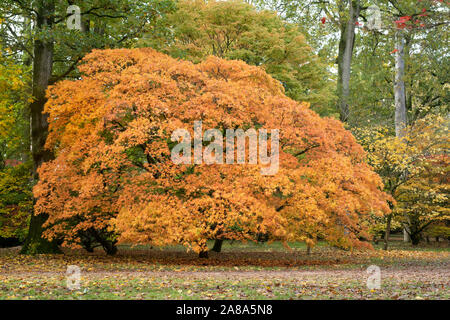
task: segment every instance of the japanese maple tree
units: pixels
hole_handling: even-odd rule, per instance
[[[319,238],[344,248],[368,245],[363,239],[369,239],[367,228],[371,214],[382,215],[389,211],[381,179],[365,162],[365,153],[350,132],[337,120],[319,117],[306,103],[299,103],[285,96],[283,86],[262,69],[242,62],[210,57],[198,64],[177,60],[151,49],[136,49],[96,50],[86,56],[80,69],[83,75],[80,80],[59,82],[49,90],[45,111],[49,114],[50,130],[46,146],[56,154],[55,159],[42,165],[39,171],[40,181],[33,191],[37,199],[36,212],[49,212],[45,234],[48,239],[63,239],[63,245],[91,247],[100,244],[110,253],[115,253],[115,241],[137,244],[148,243],[155,245],[181,244],[204,255],[207,250],[206,241],[212,239],[256,240],[263,233],[271,240],[304,241],[312,247]],[[193,122],[202,119],[203,129],[254,128],[280,129],[280,161],[278,173],[272,176],[260,175],[261,164],[175,164],[170,158],[175,142],[170,139],[175,129],[184,128],[193,133]]]

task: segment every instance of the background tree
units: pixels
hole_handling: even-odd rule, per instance
[[[11,49],[7,48],[1,51],[0,60],[0,246],[18,245],[25,237],[32,208],[30,174],[30,166],[28,161],[29,149],[29,130],[27,118],[27,108],[29,93],[27,72],[28,68],[15,61]]]
[[[30,163],[20,164],[14,167],[9,165],[4,168],[0,169],[0,247],[6,246],[19,245],[24,239],[27,233],[30,215],[33,207],[31,188]]]
[[[366,75],[367,64],[363,64],[364,71],[359,74],[365,78],[376,79],[375,88],[386,88],[386,84],[392,79],[393,96],[384,99],[379,90],[375,90],[375,96],[378,100],[378,106],[386,105],[389,107],[389,100],[394,102],[393,114],[396,137],[402,138],[406,127],[409,122],[412,126],[416,120],[430,112],[430,104],[435,108],[434,112],[444,112],[448,107],[448,89],[446,94],[445,84],[446,80],[437,80],[441,83],[435,83],[434,89],[420,85],[422,77],[426,75],[427,71],[416,73],[412,70],[427,70],[431,61],[441,61],[447,59],[439,52],[433,52],[433,46],[428,47],[430,43],[442,41],[441,35],[445,37],[444,25],[448,24],[448,4],[436,1],[391,1],[383,2],[382,10],[386,12],[384,16],[384,28],[377,33],[371,33],[375,40],[369,40],[373,45],[373,53],[377,52],[377,47],[383,48],[383,40],[391,49],[390,54],[394,57],[393,61],[386,57],[389,50],[384,49],[383,57],[381,57],[383,68],[379,68],[375,74],[382,76],[383,80],[373,74]],[[439,78],[439,72],[432,71],[433,75],[428,76],[426,82],[431,83]],[[404,230],[404,240],[409,241],[410,230]],[[384,107],[377,109],[384,112],[379,115],[385,114]],[[427,92],[424,97],[422,91],[424,88]],[[362,51],[361,56],[366,55]],[[391,71],[392,77],[388,76]],[[366,61],[366,57],[361,58]]]
[[[337,63],[337,75],[336,90],[338,98],[337,108],[341,120],[345,122],[349,120],[350,112],[349,105],[351,72],[353,55],[355,48],[355,43],[357,36],[356,31],[360,25],[360,18],[364,18],[364,12],[369,6],[370,1],[352,0],[318,1],[297,1],[273,0],[271,1],[249,1],[257,4],[261,7],[267,7],[274,8],[279,12],[287,19],[296,23],[302,26],[302,31],[308,35],[308,39],[316,49],[320,52],[319,55],[326,58],[332,69]]]
[[[263,8],[273,8],[285,19],[298,23],[302,31],[307,37],[308,42],[317,50],[319,56],[327,60],[330,66],[329,71],[338,75],[337,83],[341,106],[341,118],[345,117],[342,111],[346,109],[344,100],[348,100],[353,109],[348,111],[355,114],[350,116],[349,121],[359,121],[360,115],[357,106],[367,100],[361,98],[361,94],[369,97],[374,88],[368,85],[356,88],[354,83],[350,85],[349,97],[345,97],[344,90],[347,86],[346,82],[351,68],[352,77],[359,73],[354,70],[360,64],[353,61],[355,54],[363,58],[373,55],[374,51],[384,47],[388,50],[379,55],[379,62],[375,58],[369,65],[367,58],[360,69],[365,77],[372,78],[374,74],[379,74],[384,69],[392,72],[394,65],[389,63],[384,56],[389,53],[393,57],[401,54],[400,50],[396,51],[394,37],[396,33],[404,40],[406,46],[404,50],[405,76],[407,113],[411,111],[411,103],[414,99],[414,94],[410,95],[410,86],[414,83],[429,82],[420,76],[428,72],[430,65],[425,66],[427,60],[437,60],[444,62],[448,55],[442,54],[442,50],[447,50],[445,45],[448,35],[445,31],[445,27],[448,23],[448,4],[444,1],[412,1],[383,0],[377,1],[285,1],[281,0],[265,1],[249,1]],[[377,5],[381,11],[382,29],[374,29],[368,28],[368,21],[370,13],[369,6]],[[413,48],[414,55],[421,58],[408,65],[410,47]],[[344,63],[344,57],[350,58],[346,53],[353,52],[351,64]],[[393,84],[387,95],[377,97],[380,100],[385,99],[382,105],[387,103],[385,96],[391,95]],[[439,75],[439,68],[432,68],[433,78]],[[365,111],[376,117],[372,108],[365,107]],[[337,70],[333,67],[335,63],[341,62],[342,67]],[[432,94],[434,105],[438,104],[436,95]],[[440,90],[445,80],[439,86],[434,86],[435,90]],[[415,65],[420,72],[411,72]],[[346,39],[354,38],[354,44]],[[436,48],[441,48],[441,52],[436,52]],[[378,79],[377,88],[381,87]],[[354,15],[349,14],[353,8]],[[390,76],[388,81],[394,81]],[[360,15],[356,15],[358,8]]]
[[[429,1],[415,2],[404,1],[394,6],[388,1],[380,8],[383,12],[383,28],[378,32],[371,32],[363,28],[360,32],[364,35],[358,38],[357,48],[361,48],[355,52],[352,82],[351,86],[356,88],[351,99],[355,114],[350,123],[353,127],[361,127],[380,124],[395,128],[395,111],[406,116],[402,116],[404,123],[397,122],[397,129],[414,122],[430,113],[444,114],[448,113],[448,89],[446,75],[448,71],[448,58],[446,52],[448,50],[444,44],[449,38],[445,26],[449,24],[444,13],[448,13],[448,6],[440,2],[433,2]],[[403,76],[399,76],[395,64],[400,52],[396,46],[396,33],[404,38],[404,47],[401,64]],[[404,92],[394,91],[396,74],[404,83]],[[395,92],[400,95],[405,99],[396,99],[402,104],[395,104]],[[398,6],[401,11],[396,10]]]
[[[374,130],[369,128],[356,130],[356,135],[368,152],[368,158],[369,162],[383,179],[386,191],[397,201],[390,203],[394,213],[386,216],[385,249],[387,249],[392,219],[402,224],[413,239],[413,244],[417,244],[424,229],[434,222],[448,221],[448,212],[445,208],[448,201],[447,183],[445,179],[447,162],[447,154],[449,145],[448,132],[448,120],[440,116],[430,115],[425,118],[418,120],[412,125],[405,128],[405,135],[401,137],[394,136],[387,128],[380,127]]]
[[[30,97],[29,82],[30,78],[28,74],[29,68],[21,65],[20,61],[15,60],[10,48],[3,49],[0,46],[0,141],[0,169],[4,168],[6,160],[11,159],[12,160],[27,161],[29,152],[29,126],[27,107]]]
[[[257,11],[253,6],[237,0],[224,1],[183,0],[177,3],[177,10],[167,16],[165,22],[170,33],[155,37],[154,33],[147,34],[140,42],[140,46],[150,46],[169,55],[198,63],[210,55],[216,56],[221,58],[244,61],[249,64],[263,67],[269,74],[282,83],[286,90],[286,94],[295,100],[310,102],[314,110],[324,114],[331,113],[330,108],[335,104],[335,99],[325,64],[314,53],[297,25],[283,21],[275,12],[265,10]]]

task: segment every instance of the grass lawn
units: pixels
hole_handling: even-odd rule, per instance
[[[308,256],[303,243],[290,244],[291,250],[284,248],[281,243],[262,244],[229,242],[224,243],[223,253],[210,253],[209,259],[198,259],[194,253],[188,253],[181,247],[152,248],[145,246],[120,246],[117,256],[109,257],[99,250],[91,254],[81,251],[66,251],[64,255],[48,255],[26,256],[18,254],[19,248],[0,249],[0,299],[450,299],[450,249],[447,242],[435,243],[414,248],[400,241],[393,241],[390,251],[381,250],[381,243],[372,251],[344,251],[319,243]],[[67,285],[66,270],[69,265],[78,266],[81,271],[80,290],[68,290]],[[367,289],[367,268],[372,264],[381,268],[381,289]]]

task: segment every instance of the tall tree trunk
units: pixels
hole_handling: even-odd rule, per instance
[[[403,138],[405,134],[405,129],[407,125],[406,106],[405,74],[405,40],[402,30],[397,30],[395,37],[396,46],[395,67],[395,81],[394,85],[395,107],[395,127],[396,137]],[[410,239],[409,233],[406,226],[403,231],[404,241],[409,243]],[[405,220],[408,221],[408,218],[405,214]]]
[[[395,81],[394,85],[395,107],[395,126],[396,136],[400,138],[404,137],[405,133],[404,131],[406,127],[407,123],[406,114],[406,97],[404,77],[405,77],[405,63],[404,59],[405,51],[405,40],[401,31],[397,31],[396,36],[396,46],[395,69]]]
[[[385,229],[384,242],[384,250],[388,250],[390,234],[391,230],[392,213],[387,216],[386,231]]]
[[[341,29],[338,58],[338,81],[337,88],[339,100],[338,104],[340,115],[340,121],[347,122],[350,112],[349,107],[350,85],[351,70],[351,66],[354,48],[356,23],[360,14],[361,9],[360,4],[360,0],[349,0],[349,14],[347,23],[341,25]]]
[[[52,159],[52,153],[44,148],[45,143],[48,132],[48,116],[43,112],[46,101],[45,94],[52,74],[54,43],[52,39],[42,39],[40,35],[34,42],[33,79],[32,91],[33,97],[33,101],[30,106],[31,122],[31,145],[33,161],[33,177],[35,181],[39,180],[37,170],[43,163]],[[49,217],[45,214],[36,215],[33,213],[31,217],[29,232],[21,252],[26,254],[45,253],[56,253],[61,252],[55,242],[50,242],[42,238],[43,224]],[[39,0],[36,4],[36,22],[35,27],[38,32],[47,29],[51,29],[53,25],[53,18],[55,11],[55,7],[54,0]]]

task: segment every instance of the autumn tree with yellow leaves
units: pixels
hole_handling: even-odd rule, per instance
[[[417,245],[423,232],[428,228],[434,225],[441,225],[446,226],[450,220],[448,205],[449,201],[449,185],[448,176],[449,164],[448,151],[450,147],[450,142],[448,134],[449,123],[447,119],[441,116],[431,114],[426,117],[415,122],[404,130],[404,137],[396,137],[391,134],[388,129],[380,126],[372,129],[356,129],[355,133],[359,141],[368,152],[368,161],[383,179],[386,191],[396,200],[390,204],[393,209],[393,213],[386,216],[385,248],[387,249],[392,221],[402,224],[409,235],[413,245]]]
[[[11,49],[0,47],[0,247],[5,243],[12,243],[19,244],[26,236],[32,204],[30,164],[26,161],[29,153],[29,115],[25,106],[29,103],[30,94],[29,85],[30,78],[27,73],[28,68],[19,64],[10,57]]]
[[[227,239],[256,241],[261,234],[267,235],[270,240],[303,241],[312,247],[320,238],[343,248],[370,246],[364,239],[370,239],[367,228],[371,214],[382,215],[390,212],[380,177],[365,163],[365,153],[350,132],[337,120],[319,117],[306,103],[299,103],[285,96],[284,88],[261,68],[248,65],[241,61],[230,61],[211,56],[199,64],[177,60],[151,49],[95,50],[84,59],[80,69],[83,75],[80,80],[60,82],[50,88],[45,110],[49,115],[50,130],[46,145],[56,155],[55,159],[43,165],[39,170],[40,180],[34,191],[37,212],[49,212],[45,234],[48,239],[60,239],[66,246],[91,248],[100,245],[110,254],[114,254],[116,241],[137,244],[149,243],[155,245],[181,244],[203,256],[208,255],[206,241],[210,239]],[[171,151],[174,146],[171,136],[176,129],[185,128],[193,134],[193,122],[203,121],[203,130],[249,128],[280,129],[279,173],[271,176],[260,175],[262,164],[175,164],[171,159]]]

